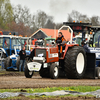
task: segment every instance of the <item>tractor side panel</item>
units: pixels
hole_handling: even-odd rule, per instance
[[[47,55],[47,62],[46,60],[47,63],[54,62],[58,62],[59,61],[58,48],[59,47],[51,47],[53,48],[49,48],[47,52],[48,57]]]
[[[87,57],[87,63],[86,70],[84,78],[95,78],[96,74],[95,71],[96,73],[95,69],[96,71],[96,57],[95,53],[86,53]]]

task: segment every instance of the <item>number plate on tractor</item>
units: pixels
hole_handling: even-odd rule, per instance
[[[41,69],[41,65],[43,64],[36,62],[31,62],[27,64],[29,70],[32,71],[39,71]]]

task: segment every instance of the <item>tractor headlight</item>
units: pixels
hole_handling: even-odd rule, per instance
[[[43,62],[47,61],[46,60],[43,56]]]

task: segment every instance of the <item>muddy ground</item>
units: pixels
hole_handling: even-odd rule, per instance
[[[52,87],[56,87],[63,86],[61,87],[72,86],[85,85],[96,86],[100,86],[100,79],[68,79],[64,78],[54,79],[45,78],[41,78],[38,73],[34,73],[36,74],[31,78],[27,78],[25,77],[23,72],[3,72],[1,73],[0,71],[0,89],[15,88],[37,88]]]
[[[88,97],[86,96],[82,97],[84,96],[72,97],[58,97],[58,96],[54,98],[47,98],[43,97],[45,98],[42,97],[31,99],[27,97],[21,95],[20,97],[19,95],[20,99],[9,99],[12,100],[100,100],[100,99],[98,99],[95,97]]]
[[[36,74],[31,78],[27,78],[25,77],[23,72],[7,72],[5,71],[1,72],[0,70],[0,89],[5,89],[20,88],[37,88],[52,87],[57,87],[62,86],[60,87],[72,86],[85,85],[96,86],[100,86],[100,79],[69,79],[63,78],[55,79],[41,78],[38,73],[34,73]],[[40,100],[40,99],[45,100],[85,100],[83,99],[92,100],[100,100],[95,98],[96,97],[64,97],[60,98],[58,97],[56,98],[40,98],[38,99]],[[19,100],[34,100],[23,96],[21,96],[21,99],[18,99]],[[13,100],[17,100],[17,99],[10,99]],[[35,100],[39,100],[37,99],[35,99]]]

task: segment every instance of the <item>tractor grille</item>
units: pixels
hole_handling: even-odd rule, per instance
[[[42,56],[46,58],[46,49],[36,49],[36,57],[37,57],[42,54],[44,55]]]

